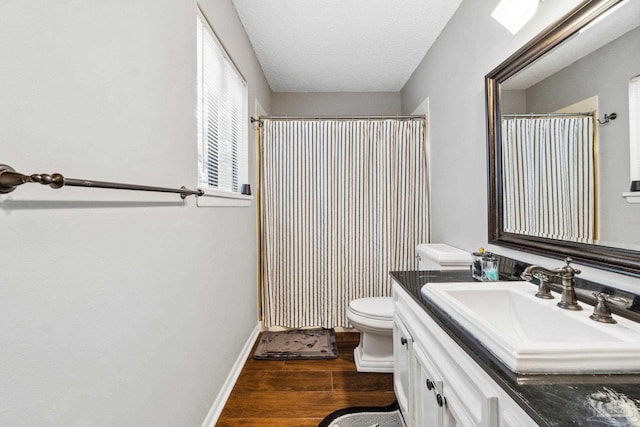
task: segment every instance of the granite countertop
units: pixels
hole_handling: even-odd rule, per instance
[[[468,270],[459,271],[413,271],[393,272],[389,273],[413,299],[458,343],[478,364],[500,386],[541,426],[640,426],[640,374],[633,374],[521,375],[512,372],[477,340],[469,334],[445,312],[422,297],[421,292],[422,286],[428,283],[463,282],[473,281]],[[536,286],[531,285],[534,292]]]

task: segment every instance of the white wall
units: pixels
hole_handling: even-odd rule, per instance
[[[183,203],[177,195],[69,188],[55,190],[31,184],[0,198],[0,426],[200,426],[256,322],[256,204],[249,208],[197,208],[192,197]],[[0,4],[0,163],[8,163],[23,173],[60,172],[70,177],[175,187],[196,185],[195,82],[196,1],[174,0],[100,1],[92,0],[34,1],[4,0]],[[249,83],[250,106],[256,96],[264,107],[270,106],[270,91],[229,0],[207,0],[202,7]],[[251,182],[255,184],[253,134],[250,130]]]
[[[359,116],[372,115],[401,115],[401,96],[399,92],[352,92],[330,93],[293,93],[277,92],[272,94],[272,115],[327,116],[342,116],[355,115]]]
[[[432,241],[445,242],[470,251],[484,246],[497,253],[532,262],[538,262],[550,267],[560,266],[561,261],[548,259],[498,247],[487,246],[487,191],[485,94],[484,79],[485,75],[539,32],[578,4],[579,0],[541,2],[533,20],[514,36],[489,16],[499,0],[485,1],[464,1],[402,90],[402,113],[411,113],[425,98],[429,97],[430,115],[429,130],[431,147],[432,211]],[[640,291],[640,280],[589,268],[583,268],[583,277],[604,282],[614,286]]]

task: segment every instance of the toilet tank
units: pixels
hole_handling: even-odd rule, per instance
[[[469,269],[472,262],[472,258],[471,254],[460,249],[441,243],[433,243],[431,244],[419,244],[417,247],[417,254],[419,261],[419,270],[460,270]]]

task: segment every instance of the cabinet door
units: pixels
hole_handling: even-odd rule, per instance
[[[410,401],[412,395],[411,391],[412,377],[412,350],[413,340],[406,327],[398,317],[394,315],[393,338],[394,370],[394,389],[398,403],[407,427],[413,427],[413,418],[411,415],[413,405]]]
[[[439,427],[443,426],[443,417],[444,397],[442,394],[443,385],[441,377],[437,372],[434,365],[418,343],[415,343],[413,349],[415,372],[414,380],[415,380],[413,392],[415,405],[414,408],[415,422],[414,427]]]

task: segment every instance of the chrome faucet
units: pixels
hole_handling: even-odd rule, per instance
[[[581,271],[570,266],[572,259],[568,257],[565,260],[566,264],[565,266],[551,270],[540,266],[534,265],[527,267],[521,275],[522,279],[529,281],[535,276],[543,275],[552,276],[557,276],[562,278],[562,286],[563,288],[560,301],[557,305],[563,309],[574,310],[582,310],[582,307],[578,304],[574,284],[574,276]],[[540,295],[535,295],[540,297]]]

